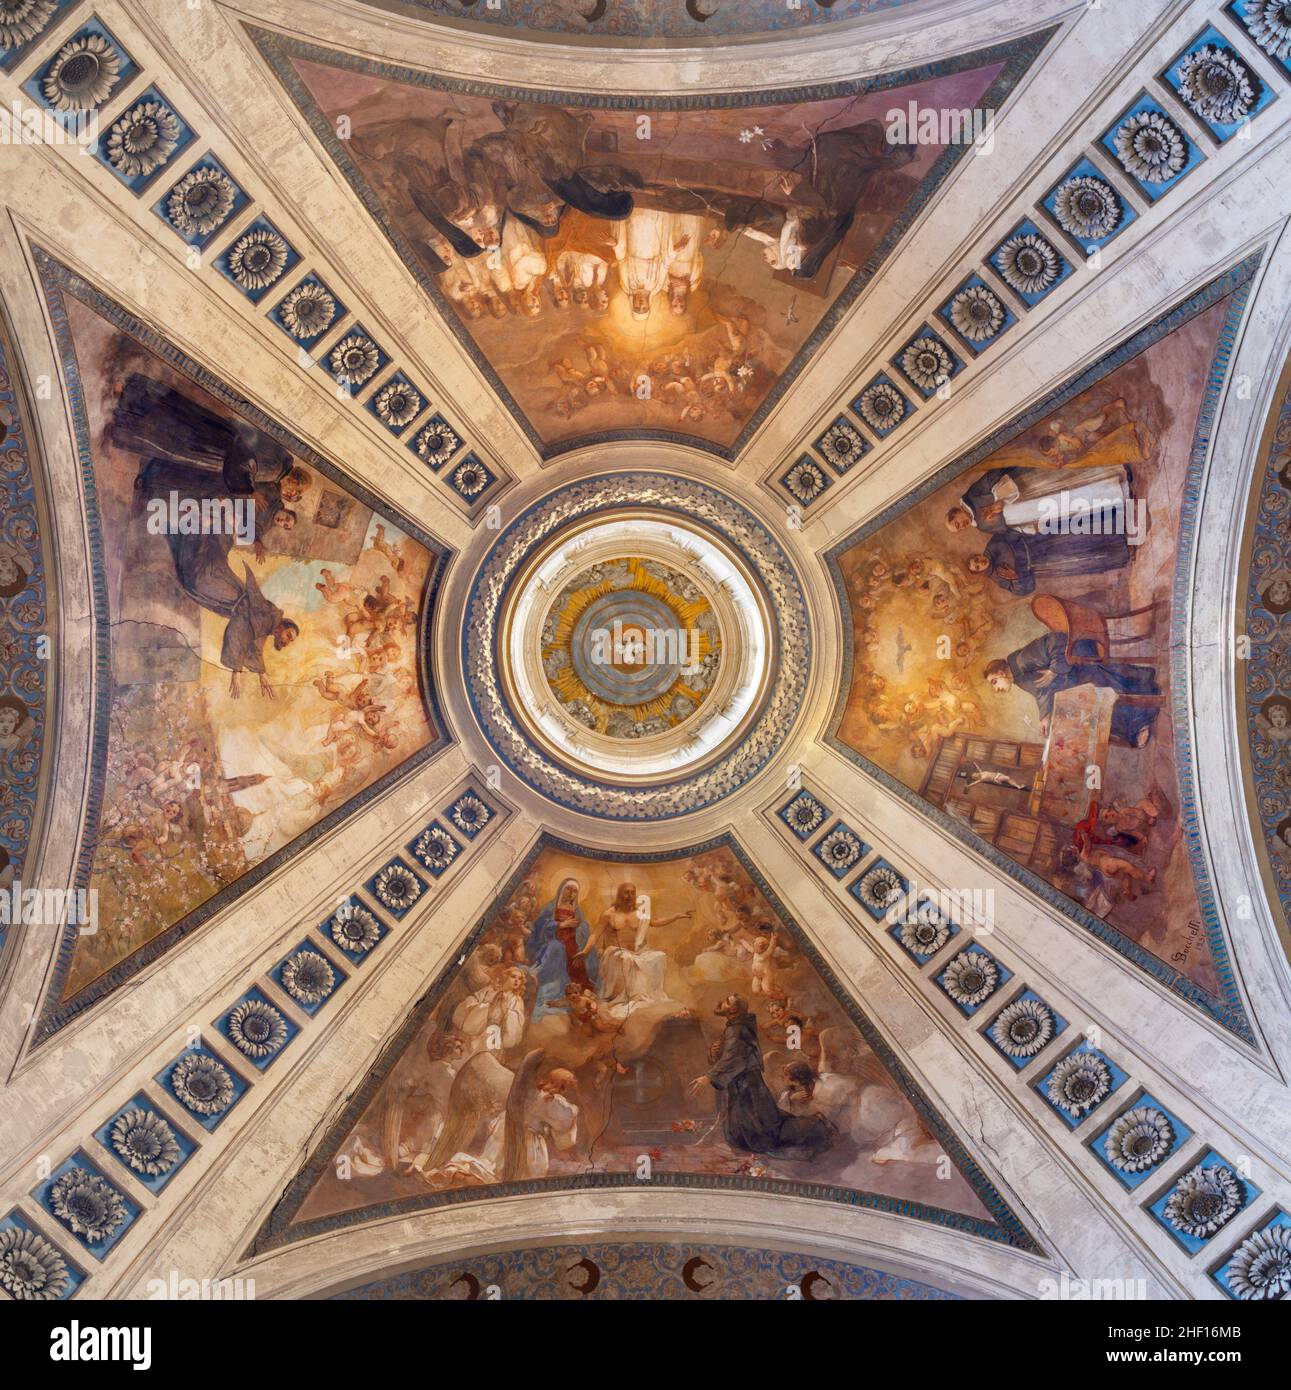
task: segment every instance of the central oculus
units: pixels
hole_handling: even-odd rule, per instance
[[[617,737],[639,737],[661,732],[686,720],[702,703],[720,664],[721,639],[709,600],[690,578],[657,562],[633,558],[594,566],[578,575],[560,595],[544,629],[548,680],[555,695],[582,724]]]
[[[811,658],[805,599],[787,556],[765,525],[744,506],[705,484],[660,473],[628,472],[570,484],[522,513],[485,556],[468,601],[462,648],[468,690],[481,728],[508,765],[533,786],[562,804],[603,817],[653,820],[697,810],[747,782],[778,748],[802,704]]]
[[[533,737],[556,755],[596,776],[628,781],[667,778],[706,760],[745,725],[765,694],[771,623],[767,604],[749,570],[729,545],[679,517],[633,512],[569,528],[529,560],[506,608],[504,681]]]

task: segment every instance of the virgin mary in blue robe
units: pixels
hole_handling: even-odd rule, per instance
[[[590,937],[590,926],[581,908],[579,881],[571,877],[562,881],[555,896],[539,913],[531,930],[528,951],[532,963],[530,969],[537,979],[538,989],[532,1017],[536,1020],[551,1012],[561,1012],[567,1010],[566,989],[572,983],[593,989],[596,971],[596,952],[582,955]]]

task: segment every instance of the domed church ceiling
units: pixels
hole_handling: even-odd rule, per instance
[[[1067,4],[1060,0],[476,0],[0,0],[0,1303],[93,1300],[224,1304],[297,1300],[347,1303],[324,1347],[372,1361],[361,1302],[882,1300],[953,1336],[967,1300],[1059,1301],[1070,1358],[1097,1354],[1115,1313],[1082,1330],[1075,1301],[1181,1300],[1217,1311],[1291,1298],[1291,642],[1290,14],[1271,0]]]
[[[463,84],[256,31],[257,41],[330,153],[425,290],[546,456],[614,438],[671,438],[732,458],[884,260],[918,210],[970,146],[972,112],[999,108],[1044,43],[1044,34],[861,82],[727,98],[606,102],[604,98]],[[892,109],[917,112],[940,138],[893,140]]]

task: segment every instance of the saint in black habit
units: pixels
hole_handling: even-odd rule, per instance
[[[818,1157],[834,1144],[839,1135],[827,1117],[817,1114],[798,1116],[781,1111],[764,1079],[762,1056],[757,1034],[757,1018],[744,1007],[737,1012],[727,1013],[727,1022],[714,1061],[707,1074],[717,1098],[718,1111],[727,1143],[735,1150],[789,1160],[810,1160]]]

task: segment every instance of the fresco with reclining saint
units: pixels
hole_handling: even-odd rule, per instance
[[[88,888],[98,893],[96,930],[77,933],[51,1003],[66,1010],[134,965],[142,951],[438,738],[421,689],[417,631],[438,557],[382,514],[325,463],[268,422],[237,412],[217,385],[205,389],[133,330],[127,315],[54,262],[42,263],[69,373],[75,378],[88,490],[95,501],[103,611],[96,615],[109,674],[95,729],[96,814],[88,821],[83,856]]]
[[[558,105],[546,93],[461,91],[443,78],[367,63],[257,30],[255,37],[330,151],[458,335],[547,454],[624,431],[681,437],[725,454],[803,362],[1037,51],[1042,35],[903,75],[838,86],[834,95],[779,94],[756,105],[714,98],[675,109],[572,97]],[[940,138],[907,144],[888,113],[914,105]]]
[[[1234,1028],[1247,1026],[1234,995],[1207,880],[1194,861],[1187,836],[1189,785],[1186,698],[1171,658],[1184,633],[1173,601],[1177,575],[1186,571],[1192,545],[1193,499],[1205,450],[1210,384],[1226,363],[1228,321],[1241,302],[1220,281],[1060,393],[942,475],[832,553],[835,574],[852,620],[851,681],[836,717],[835,741],[940,812],[950,827],[984,842],[997,862],[1022,867],[1147,968]]]
[[[581,1177],[629,1183],[701,1175],[744,1183],[783,1179],[824,1185],[849,1202],[873,1200],[998,1239],[1029,1241],[977,1170],[733,845],[724,840],[670,857],[611,857],[545,838],[461,950],[462,959],[427,993],[269,1223],[276,1242],[376,1211],[403,1210],[538,1179],[576,1187]]]

